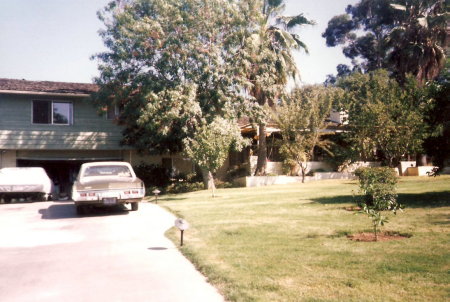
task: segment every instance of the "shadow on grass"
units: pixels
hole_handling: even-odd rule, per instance
[[[450,206],[450,191],[443,191],[441,192],[429,192],[414,194],[406,193],[402,193],[398,194],[398,202],[406,207],[414,208],[425,207],[443,207]]]
[[[158,198],[158,202],[173,201],[180,201],[185,200],[188,198],[180,197],[164,197],[162,198]]]
[[[356,203],[356,198],[351,195],[343,195],[341,196],[325,197],[310,199],[314,202],[322,204],[341,204]]]
[[[450,206],[450,191],[444,191],[440,192],[429,192],[413,194],[409,193],[402,193],[398,194],[398,202],[408,208],[436,207],[443,207]],[[324,197],[312,199],[314,202],[322,204],[343,204],[354,203],[356,204],[357,200],[357,196],[347,195],[342,196]]]
[[[432,215],[434,216],[430,217],[431,221],[432,224],[437,225],[445,226],[450,225],[450,215],[440,214],[442,215]]]

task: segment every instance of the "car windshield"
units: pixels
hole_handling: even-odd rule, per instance
[[[95,166],[87,167],[84,172],[83,177],[108,176],[131,177],[132,177],[131,171],[130,170],[127,166],[111,165],[106,165],[104,166]]]

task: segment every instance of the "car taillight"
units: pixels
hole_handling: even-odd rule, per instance
[[[90,193],[87,195],[92,196],[96,196],[96,194],[94,193]]]
[[[132,193],[134,194],[138,194],[140,192],[136,190],[133,190]]]
[[[130,194],[130,191],[124,191],[124,194]]]
[[[81,198],[82,197],[86,197],[88,195],[85,193],[80,193]]]

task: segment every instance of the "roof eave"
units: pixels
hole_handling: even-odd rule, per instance
[[[11,94],[30,95],[38,95],[53,96],[64,97],[62,96],[81,97],[87,97],[91,96],[91,94],[81,93],[60,93],[48,92],[28,91],[7,90],[6,90],[0,90],[0,94]]]

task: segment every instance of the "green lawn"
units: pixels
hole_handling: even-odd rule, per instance
[[[190,223],[191,227],[185,234],[185,246],[180,249],[209,279],[229,301],[445,301],[450,299],[450,176],[418,177],[401,178],[398,189],[399,199],[407,208],[396,216],[382,229],[412,235],[408,239],[384,242],[356,242],[348,240],[346,235],[371,230],[370,220],[364,215],[344,210],[353,204],[353,195],[358,189],[355,181],[324,181],[301,184],[253,188],[224,189],[217,192],[218,197],[212,199],[210,192],[204,191],[175,195],[162,196],[159,203]],[[179,233],[173,228],[168,234],[178,245]]]

